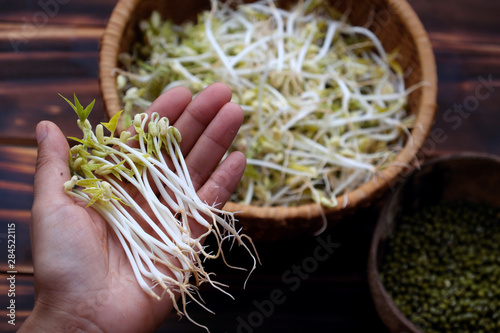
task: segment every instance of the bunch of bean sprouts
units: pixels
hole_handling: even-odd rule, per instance
[[[210,273],[204,270],[203,260],[224,257],[221,246],[224,241],[231,240],[247,249],[253,259],[255,269],[256,259],[242,239],[249,237],[237,232],[235,215],[204,202],[198,197],[179,146],[181,135],[175,127],[169,125],[168,119],[155,113],[149,117],[144,113],[135,115],[133,123],[136,133],[133,137],[129,131],[123,131],[118,138],[114,136],[120,113],[116,114],[109,122],[97,125],[94,134],[87,118],[94,103],[83,109],[75,95],[75,105],[67,100],[79,116],[78,124],[83,132],[83,139],[71,138],[79,143],[70,149],[70,166],[72,178],[64,184],[66,193],[86,203],[98,212],[107,222],[118,238],[129,260],[135,276],[141,288],[149,295],[159,300],[166,294],[170,297],[178,314],[205,328],[190,318],[186,311],[186,301],[193,300],[211,313],[197,297],[198,286],[207,282],[227,295],[232,296],[222,289],[223,285],[213,280]],[[215,236],[218,246],[215,252],[210,252],[202,244],[202,240],[210,234]],[[200,224],[206,231],[200,236],[192,235],[190,223]],[[175,293],[180,293],[182,308],[176,302]],[[133,196],[127,191],[131,186],[139,193]],[[104,127],[111,132],[109,136],[104,136]],[[136,143],[137,149],[130,143]],[[173,167],[168,166],[168,160]]]
[[[233,6],[213,1],[212,10],[200,13],[196,23],[189,22],[179,25],[163,20],[157,11],[139,25],[144,35],[131,54],[119,55],[125,69],[117,69],[117,86],[128,118],[148,107],[159,94],[174,86],[188,86],[195,94],[214,81],[222,81],[232,88],[234,101],[241,105],[245,113],[245,120],[231,148],[245,153],[247,157],[247,169],[231,201],[262,206],[287,206],[313,202],[330,207],[337,205],[336,197],[356,188],[390,165],[408,140],[414,117],[408,115],[405,108],[408,94],[420,85],[405,88],[404,73],[396,61],[397,52],[387,53],[376,36],[367,28],[351,25],[325,1],[305,0],[288,10],[276,7],[271,0]]]

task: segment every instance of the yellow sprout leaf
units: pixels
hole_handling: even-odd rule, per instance
[[[90,187],[95,187],[97,186],[97,182],[101,181],[100,179],[96,178],[89,178],[85,179],[77,180],[76,185],[87,188]]]
[[[116,129],[118,122],[120,116],[123,111],[124,110],[117,112],[110,120],[109,122],[101,122],[102,125],[112,133],[114,133],[114,132]]]

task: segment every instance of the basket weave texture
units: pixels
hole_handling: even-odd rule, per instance
[[[291,238],[312,234],[321,229],[323,225],[322,214],[326,215],[330,225],[358,209],[369,205],[379,198],[397,179],[405,170],[404,165],[409,165],[414,161],[431,128],[436,110],[437,80],[435,62],[431,45],[424,27],[410,5],[404,0],[331,0],[332,4],[342,12],[347,14],[350,24],[369,27],[378,37],[387,51],[399,50],[398,62],[406,73],[406,87],[425,81],[425,86],[411,93],[408,99],[408,112],[416,115],[416,125],[411,133],[412,139],[397,156],[395,166],[387,168],[372,179],[350,192],[337,198],[339,205],[333,208],[322,208],[315,204],[307,204],[296,207],[263,207],[242,205],[232,202],[226,203],[225,210],[239,212],[238,217],[246,233],[255,239],[271,241],[276,239]],[[119,66],[118,57],[120,53],[130,51],[132,45],[137,39],[137,28],[138,22],[149,17],[153,10],[158,10],[163,16],[179,24],[185,21],[196,19],[197,13],[210,7],[210,0],[119,0],[111,16],[101,41],[99,65],[99,78],[102,95],[107,116],[110,117],[123,108],[117,92],[115,76],[112,71]],[[279,5],[286,5],[286,1],[282,1]]]

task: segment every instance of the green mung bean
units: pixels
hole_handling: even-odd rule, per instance
[[[500,220],[500,208],[462,200],[451,202],[442,202],[399,217],[394,231],[387,241],[387,248],[380,271],[381,280],[397,306],[417,327],[426,332],[490,332],[500,330]]]

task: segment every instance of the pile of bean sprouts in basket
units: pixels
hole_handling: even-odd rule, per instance
[[[404,73],[398,62],[398,50],[386,51],[377,37],[368,28],[350,25],[344,16],[325,1],[307,0],[287,9],[279,8],[271,0],[237,5],[213,1],[211,10],[200,12],[197,21],[176,25],[155,12],[146,20],[140,22],[141,39],[135,43],[132,51],[118,56],[123,67],[116,70],[118,91],[124,107],[124,120],[129,123],[136,113],[142,112],[163,92],[174,86],[186,86],[195,94],[213,82],[224,82],[232,88],[233,101],[243,106],[245,121],[230,149],[245,152],[248,166],[231,202],[261,206],[293,206],[312,202],[331,208],[338,204],[336,198],[358,187],[391,165],[408,140],[415,117],[406,112],[407,96],[420,85],[405,87]]]

